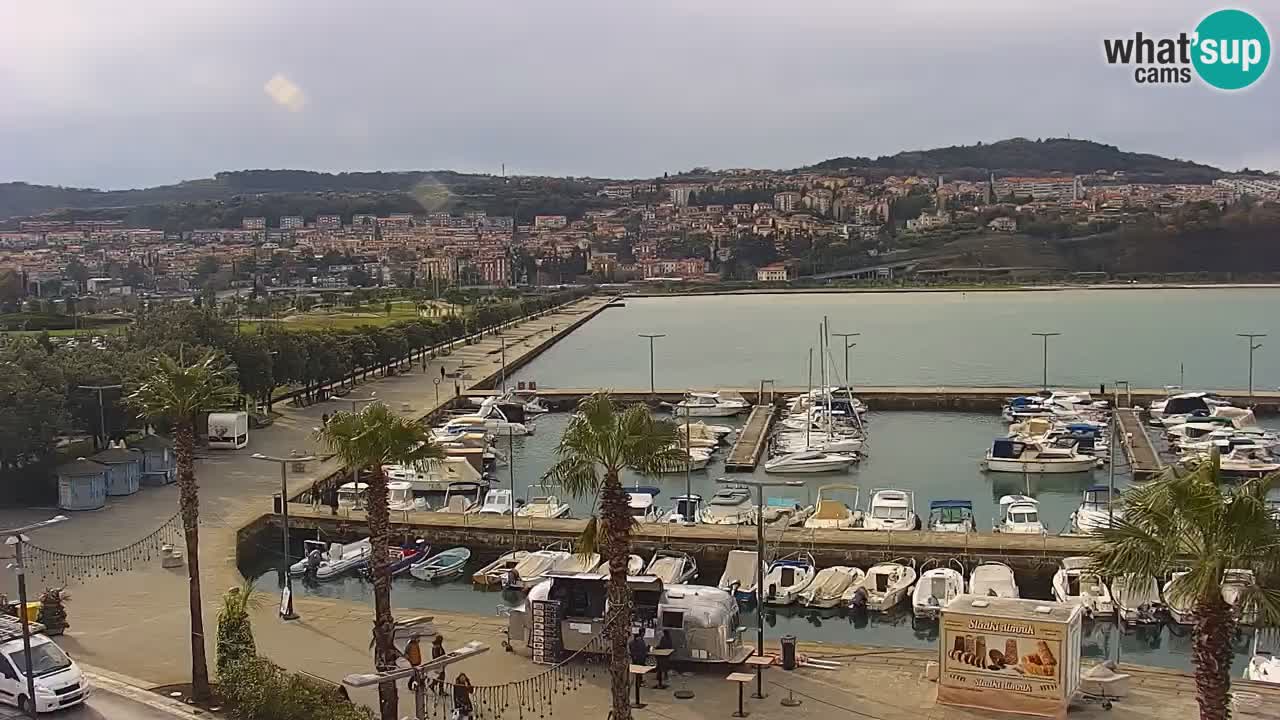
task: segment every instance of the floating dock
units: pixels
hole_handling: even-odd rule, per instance
[[[1116,409],[1116,416],[1120,432],[1120,441],[1131,467],[1134,480],[1148,480],[1163,471],[1164,464],[1155,448],[1144,424],[1141,419],[1140,411],[1136,409]]]
[[[725,463],[725,470],[729,472],[750,472],[754,471],[768,442],[769,434],[776,412],[774,405],[755,405],[732,447]]]

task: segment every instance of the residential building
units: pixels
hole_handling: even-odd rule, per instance
[[[1005,216],[992,219],[987,225],[991,230],[999,232],[1015,232],[1017,228],[1017,223],[1015,218]]]
[[[567,217],[563,215],[537,215],[534,219],[534,228],[542,230],[559,229],[566,227],[568,223]]]
[[[1263,199],[1275,200],[1280,199],[1280,178],[1237,177],[1215,179],[1214,185],[1229,190],[1237,198],[1241,196],[1248,195]]]
[[[257,216],[255,217],[244,217],[242,220],[242,229],[247,230],[256,231],[265,230],[266,226],[266,217]]]
[[[342,227],[341,216],[336,214],[326,214],[316,216],[315,224],[316,228],[333,229]]]
[[[773,207],[780,212],[793,212],[799,209],[801,203],[802,197],[799,192],[789,191],[775,193]]]
[[[281,216],[279,225],[282,230],[298,229],[304,227],[304,220],[302,216]]]
[[[789,267],[783,263],[775,263],[757,269],[757,280],[761,282],[785,282],[792,279]]]
[[[1046,200],[1069,201],[1078,200],[1083,197],[1083,190],[1079,177],[1064,178],[1052,177],[1008,177],[995,180],[994,189],[998,200],[1011,196],[1029,196],[1036,200]]]
[[[687,184],[678,184],[669,186],[668,191],[671,201],[675,206],[680,207],[688,206],[691,195],[701,189],[701,185]]]

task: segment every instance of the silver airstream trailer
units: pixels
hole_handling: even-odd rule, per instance
[[[672,660],[711,663],[741,663],[751,652],[743,645],[738,606],[731,593],[711,587],[696,585],[673,585],[665,587],[657,577],[634,576],[627,579],[634,596],[633,632],[640,629],[651,646],[655,646],[663,630],[668,631],[674,651]],[[511,610],[508,629],[511,642],[529,646],[533,623],[531,608],[547,601],[558,603],[560,649],[567,655],[587,647],[604,629],[608,575],[603,573],[550,573],[545,580],[534,586],[520,605]]]

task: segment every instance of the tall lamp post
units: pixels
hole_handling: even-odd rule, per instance
[[[99,409],[99,419],[100,423],[99,428],[103,441],[102,446],[105,448],[108,443],[109,436],[105,424],[105,419],[103,395],[103,391],[108,390],[117,390],[122,389],[122,385],[118,384],[112,385],[79,385],[78,388],[83,390],[96,391]]]
[[[1042,371],[1042,388],[1048,390],[1047,375],[1047,351],[1049,338],[1061,335],[1061,332],[1033,332],[1032,335],[1043,338]]]
[[[1253,382],[1253,355],[1256,350],[1262,347],[1261,343],[1254,344],[1255,339],[1266,337],[1266,333],[1237,333],[1237,336],[1247,340],[1249,350],[1248,373],[1248,392],[1251,399],[1254,395]]]
[[[844,342],[844,381],[847,386],[852,387],[852,381],[850,376],[849,355],[849,350],[856,346],[857,342],[851,342],[850,338],[859,337],[861,333],[832,333],[832,335],[843,338]]]
[[[14,547],[15,560],[11,567],[17,575],[19,602],[19,613],[22,632],[24,662],[28,703],[27,710],[32,718],[37,717],[36,698],[30,640],[30,627],[27,612],[27,598],[25,574],[23,544],[30,541],[23,533],[67,521],[68,516],[59,515],[43,521],[3,531],[8,537],[4,543]]]
[[[757,638],[757,656],[763,656],[764,652],[763,587],[765,576],[765,538],[763,512],[765,500],[764,495],[766,488],[775,487],[803,487],[805,483],[798,481],[741,480],[736,479],[718,478],[717,483],[749,486],[755,488],[757,504],[757,567],[756,590]],[[757,673],[757,693],[752,697],[763,698],[762,673]]]
[[[282,620],[294,620],[300,618],[294,611],[293,602],[292,576],[289,570],[290,561],[289,548],[289,529],[287,475],[287,467],[289,462],[305,462],[317,459],[313,456],[285,458],[269,456],[259,453],[254,453],[250,458],[261,461],[277,463],[280,468],[280,489],[282,524],[282,570],[285,580],[279,614]]]
[[[666,337],[666,334],[638,334],[639,337],[647,338],[649,342],[650,376],[651,396],[656,395],[654,373],[654,340]]]

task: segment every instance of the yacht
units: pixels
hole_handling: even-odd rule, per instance
[[[1054,599],[1059,603],[1076,604],[1082,606],[1089,617],[1097,617],[1111,614],[1114,608],[1110,593],[1102,578],[1090,570],[1091,558],[1084,556],[1071,556],[1063,559],[1053,577],[1052,584]]]
[[[1078,534],[1093,534],[1111,526],[1112,517],[1123,518],[1123,510],[1119,507],[1121,500],[1118,492],[1116,497],[1112,497],[1109,486],[1096,484],[1084,490],[1082,502],[1070,517],[1071,532]]]
[[[999,503],[1000,518],[993,528],[995,532],[1021,534],[1045,534],[1045,529],[1039,518],[1038,509],[1038,500],[1022,495],[1007,495],[1001,497]]]
[[[857,461],[856,455],[840,453],[828,453],[820,451],[803,451],[782,455],[771,459],[765,463],[765,473],[817,473],[845,471]]]
[[[1231,403],[1209,393],[1201,392],[1192,392],[1173,395],[1162,400],[1152,402],[1148,409],[1150,417],[1167,427],[1186,422],[1187,418],[1200,414],[1204,416],[1210,415],[1215,407]]]
[[[1111,594],[1119,619],[1128,623],[1153,623],[1160,622],[1162,603],[1159,587],[1155,578],[1148,576],[1129,575],[1113,579],[1111,586]]]
[[[1255,652],[1247,664],[1242,677],[1246,680],[1275,684],[1280,683],[1280,659],[1270,653],[1264,652]]]
[[[800,594],[810,586],[816,574],[816,570],[812,556],[806,552],[800,552],[776,560],[770,564],[766,572],[763,587],[764,592],[763,597],[765,604],[779,606],[791,605]]]
[[[562,573],[589,573],[597,571],[601,566],[601,556],[597,553],[584,553],[573,552],[555,562],[551,572]],[[602,572],[608,572],[607,564]]]
[[[811,450],[830,453],[853,454],[861,452],[864,447],[865,439],[858,435],[850,433],[828,432],[824,429],[809,432],[793,430],[779,432],[773,439],[773,449],[780,454],[789,454]]]
[[[864,529],[873,530],[892,530],[899,531],[920,529],[921,521],[914,508],[914,492],[909,490],[887,489],[875,489],[872,493],[864,519]]]
[[[969,593],[973,595],[1006,598],[1020,598],[1019,589],[1012,569],[1003,563],[995,562],[985,562],[975,567],[970,576],[969,583]]]
[[[729,552],[725,567],[718,584],[720,590],[731,592],[739,602],[749,603],[754,602],[759,574],[759,567],[756,551],[733,550]]]
[[[389,481],[405,481],[411,484],[413,492],[417,494],[444,493],[451,484],[458,482],[468,482],[481,483],[484,477],[465,457],[448,456],[444,458],[428,460],[418,467],[388,464],[381,466]]]
[[[1045,440],[998,438],[993,443],[985,458],[985,466],[988,471],[1039,474],[1085,472],[1098,466],[1097,456],[1080,453],[1073,442],[1064,446],[1054,445]]]
[[[965,593],[965,581],[962,572],[950,567],[936,567],[925,571],[921,576],[913,591],[912,604],[913,615],[917,618],[930,619],[938,619],[941,612],[954,597]]]
[[[476,514],[495,515],[510,515],[514,510],[511,489],[492,489],[487,491],[481,506],[468,511]]]
[[[687,584],[696,578],[698,570],[696,561],[692,555],[680,551],[659,549],[655,552],[644,571],[645,575],[654,576],[661,580],[664,586],[683,584]]]
[[[798,603],[803,606],[813,608],[830,608],[838,606],[849,589],[861,583],[866,573],[859,568],[844,566],[825,567],[817,573],[812,582],[797,598]]]
[[[755,513],[750,490],[742,486],[726,486],[717,491],[702,510],[700,519],[702,523],[720,525],[748,525],[753,523]]]
[[[864,522],[862,511],[853,509],[858,505],[859,490],[856,486],[843,484],[819,486],[814,512],[805,521],[803,525],[806,529],[833,529],[850,530],[862,528]],[[833,497],[836,492],[852,493],[853,505],[851,506]]]
[[[976,532],[976,518],[974,514],[972,502],[967,500],[936,500],[930,502],[929,530],[936,532]]]
[[[690,392],[686,393],[682,401],[672,404],[672,411],[676,416],[697,417],[728,417],[736,415],[750,408],[750,404],[743,399],[739,398],[730,399],[721,397],[718,392]]]
[[[866,611],[883,612],[890,610],[907,597],[916,580],[917,574],[915,568],[909,565],[897,562],[887,562],[874,565],[866,573],[862,581],[850,595],[850,604],[855,607],[864,601]],[[860,601],[858,590],[862,591]]]
[[[475,430],[479,428],[487,430],[498,436],[526,436],[534,433],[534,424],[524,421],[523,412],[513,405],[500,405],[495,397],[485,398],[478,410],[473,413],[453,417],[447,422],[434,430],[433,434],[438,441],[445,441],[461,433]]]
[[[1256,445],[1236,445],[1228,452],[1221,456],[1219,465],[1221,473],[1225,476],[1255,478],[1280,471],[1280,463],[1263,447]]]

